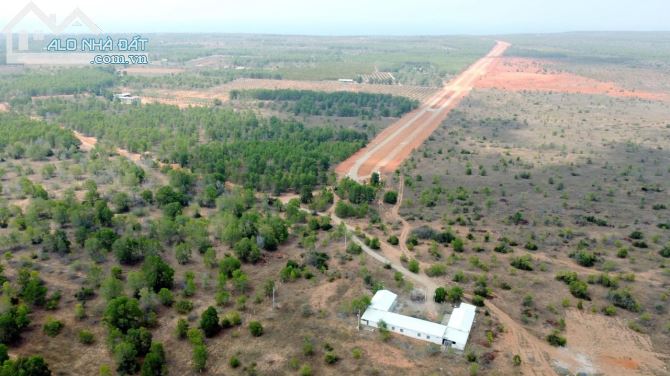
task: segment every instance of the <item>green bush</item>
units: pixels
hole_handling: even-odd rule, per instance
[[[581,299],[590,300],[590,297],[588,293],[588,285],[584,282],[580,280],[573,280],[569,285],[569,289],[572,295],[576,297]]]
[[[54,337],[58,335],[64,326],[64,324],[60,321],[49,317],[43,326],[43,329],[44,333],[51,337]]]
[[[524,255],[522,256],[513,258],[511,262],[511,266],[521,270],[531,271],[533,270],[532,259],[530,255]]]
[[[408,270],[413,273],[418,273],[420,269],[420,266],[418,261],[414,259],[413,259],[409,261],[408,266]]]
[[[383,200],[384,202],[388,204],[395,205],[397,202],[398,197],[398,193],[394,191],[387,191],[384,193]]]
[[[87,330],[80,330],[78,334],[79,342],[83,344],[88,345],[93,344],[95,340],[94,334],[91,332]]]
[[[334,353],[331,351],[325,353],[324,359],[327,364],[334,364],[338,362],[340,358]]]
[[[263,327],[259,321],[251,321],[249,324],[249,330],[252,336],[257,337],[261,336],[262,335],[264,331]]]
[[[461,287],[457,286],[454,286],[447,290],[447,298],[450,302],[455,303],[461,301],[464,295],[464,291]]]
[[[613,305],[609,305],[602,308],[602,312],[607,316],[615,316],[616,314],[616,309]]]
[[[579,265],[586,267],[591,267],[595,264],[597,260],[597,256],[592,252],[588,251],[576,251],[578,252],[574,252],[571,256]]]
[[[438,263],[434,264],[433,264],[425,270],[426,275],[430,277],[435,277],[442,276],[446,275],[447,271],[446,269],[446,265]]]
[[[567,342],[566,338],[561,336],[559,331],[558,330],[554,330],[553,332],[548,335],[547,334],[546,341],[553,346],[560,347],[564,347],[567,343]]]
[[[192,311],[193,307],[193,303],[191,301],[185,300],[180,300],[175,304],[175,308],[178,313],[182,314],[186,314]]]
[[[443,287],[439,287],[435,289],[434,296],[434,301],[437,303],[442,303],[446,301],[447,293],[446,289]]]
[[[240,360],[235,356],[232,356],[229,360],[229,364],[231,368],[238,368],[241,364]]]
[[[395,235],[391,235],[387,240],[389,244],[394,245],[394,246],[399,244],[399,238]]]
[[[200,323],[200,327],[203,331],[207,337],[212,337],[219,333],[221,329],[219,321],[218,313],[214,307],[210,306],[202,313]]]
[[[612,290],[608,292],[607,298],[614,306],[622,308],[628,310],[632,312],[640,312],[641,308],[640,304],[636,301],[629,289],[619,289],[617,290]]]

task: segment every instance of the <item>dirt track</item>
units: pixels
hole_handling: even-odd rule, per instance
[[[345,175],[357,180],[366,178],[374,171],[389,173],[396,169],[402,162],[417,147],[421,145],[444,120],[452,109],[471,91],[476,81],[482,76],[487,73],[492,64],[500,57],[509,46],[506,42],[498,41],[492,50],[484,57],[476,62],[448,84],[436,94],[423,103],[418,109],[408,114],[379,134],[371,143],[337,166],[336,171],[341,177]]]

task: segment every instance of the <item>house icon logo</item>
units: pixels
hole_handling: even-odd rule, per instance
[[[102,31],[85,13],[78,8],[74,9],[61,23],[57,22],[55,15],[48,15],[33,2],[31,1],[14,17],[10,21],[2,30],[6,38],[6,64],[12,64],[65,65],[88,64],[91,59],[91,53],[72,53],[62,54],[46,53],[42,48],[36,49],[30,44],[31,40],[36,44],[43,44],[45,35],[58,35],[66,33],[71,33],[95,35],[100,35]],[[29,18],[36,19],[35,30],[29,31],[20,25]]]

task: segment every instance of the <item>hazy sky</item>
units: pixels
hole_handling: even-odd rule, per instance
[[[58,20],[65,18],[74,7],[79,6],[105,32],[221,32],[348,35],[375,34],[411,35],[426,34],[481,34],[599,30],[670,30],[670,0],[412,0],[156,0],[34,0],[48,14],[55,14]],[[0,29],[28,2],[19,0],[0,0]]]

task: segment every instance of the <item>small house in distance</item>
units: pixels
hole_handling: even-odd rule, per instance
[[[138,96],[134,96],[129,93],[125,92],[123,93],[116,94],[115,93],[114,98],[119,100],[120,101],[125,104],[132,104],[140,101],[140,99]]]
[[[397,295],[387,290],[379,290],[373,297],[369,306],[360,319],[361,324],[373,328],[378,328],[380,322],[384,322],[390,331],[410,337],[445,346],[454,348],[458,350],[464,350],[475,317],[476,307],[470,304],[462,303],[454,309],[446,325],[399,314],[392,311],[396,307]]]

